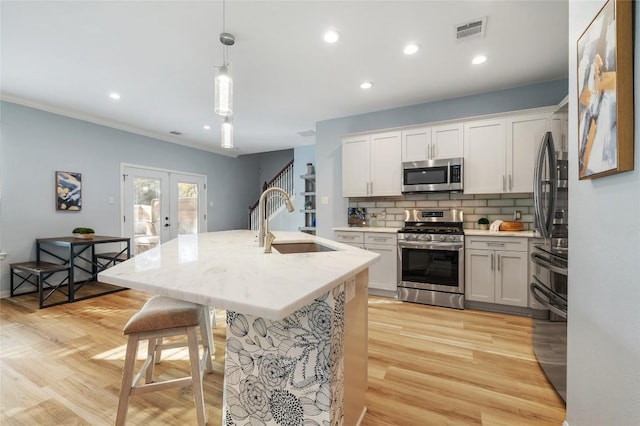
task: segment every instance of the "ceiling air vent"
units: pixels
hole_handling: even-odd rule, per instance
[[[486,26],[487,16],[479,19],[466,23],[456,26],[456,40],[459,41],[464,39],[473,38],[484,38]]]
[[[298,135],[305,137],[313,136],[317,133],[313,130],[306,130],[304,131],[298,132]]]
[[[177,131],[173,130],[175,131],[170,131],[169,133],[176,136],[182,135],[182,132]]]

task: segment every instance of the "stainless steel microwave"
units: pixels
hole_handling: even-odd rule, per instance
[[[402,192],[407,193],[445,191],[462,191],[464,178],[463,175],[463,158],[452,158],[450,159],[431,160],[414,162],[403,162]]]

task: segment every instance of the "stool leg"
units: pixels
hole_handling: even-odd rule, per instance
[[[212,335],[211,323],[211,319],[208,306],[204,306],[204,314],[200,325],[200,329],[203,347],[206,357],[206,369],[209,373],[213,372],[212,357],[215,350],[214,343]]]
[[[206,426],[206,416],[204,406],[204,402],[202,376],[200,368],[200,361],[198,344],[198,340],[195,327],[190,327],[187,329],[190,363],[194,400],[197,416],[198,426]]]
[[[38,273],[37,276],[38,289],[39,299],[39,309],[42,309],[44,305],[43,294],[43,278],[41,273]]]
[[[155,357],[154,359],[154,363],[157,364],[161,362],[162,350],[160,349],[156,349]],[[164,337],[160,337],[155,339],[155,345],[162,345],[164,341],[163,338]]]
[[[116,421],[116,426],[123,426],[125,423],[128,407],[129,398],[133,383],[132,383],[138,348],[138,343],[139,339],[137,334],[130,334],[128,340],[125,359],[124,363],[121,387],[118,407]]]
[[[145,375],[145,383],[152,383],[153,379],[154,365],[159,362],[159,355],[161,352],[161,349],[157,349],[157,345],[161,342],[162,338],[148,338],[148,354],[147,356],[152,358],[152,360],[149,364],[146,370]]]

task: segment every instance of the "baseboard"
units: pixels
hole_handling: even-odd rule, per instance
[[[397,297],[397,292],[393,291],[377,289],[369,287],[368,290],[368,294],[376,296],[387,297],[396,299]]]
[[[516,315],[529,317],[539,319],[549,319],[549,311],[545,310],[532,309],[527,307],[512,306],[499,304],[465,300],[465,308],[472,309]]]
[[[563,426],[569,426],[569,423],[565,420],[562,425]]]
[[[5,291],[0,291],[0,298],[5,298],[10,297],[10,290],[3,290]]]

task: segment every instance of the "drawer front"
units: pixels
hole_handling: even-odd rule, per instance
[[[527,238],[509,237],[496,237],[474,236],[470,236],[465,239],[465,248],[468,249],[495,250],[520,251],[526,252],[528,248]]]
[[[387,233],[374,233],[366,232],[364,236],[365,240],[365,244],[380,244],[397,245],[397,234]]]
[[[364,234],[365,233],[361,232],[335,231],[335,240],[338,242],[350,244],[360,244],[364,243]]]

